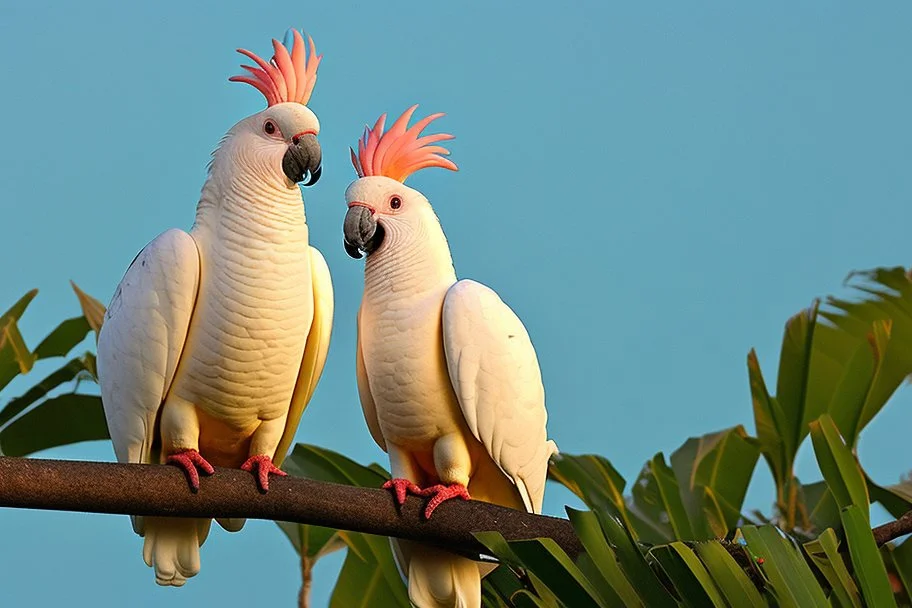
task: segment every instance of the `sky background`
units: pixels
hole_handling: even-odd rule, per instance
[[[0,308],[4,309],[31,287],[42,290],[20,325],[32,347],[62,319],[79,313],[68,279],[106,303],[135,253],[168,227],[189,229],[210,153],[227,129],[265,104],[254,88],[226,81],[239,70],[239,45],[267,56],[270,41],[292,25],[310,32],[324,57],[311,106],[321,120],[324,167],[322,181],[304,193],[312,243],[322,250],[332,271],[336,296],[336,322],[326,370],[296,438],[336,450],[362,462],[388,462],[369,436],[358,402],[354,372],[355,314],[361,297],[363,264],[344,255],[341,234],[345,189],[354,176],[347,153],[365,123],[419,102],[419,112],[448,112],[435,126],[456,135],[450,150],[461,171],[425,170],[408,181],[433,201],[449,239],[458,274],[490,284],[523,319],[537,348],[547,393],[550,435],[566,453],[604,453],[629,480],[658,449],[670,453],[688,437],[743,423],[754,432],[745,356],[755,346],[769,381],[773,382],[784,321],[816,297],[839,292],[849,270],[912,263],[908,226],[912,90],[910,3],[885,1],[874,8],[833,2],[765,3],[455,2],[451,3],[123,2],[0,1],[0,118],[3,138],[0,147]],[[180,590],[157,588],[126,517],[2,510],[0,514],[0,605],[185,606],[294,605],[300,581],[295,553],[274,523],[251,521],[239,535],[214,529],[202,551],[202,573]],[[861,460],[875,480],[891,484],[912,465],[910,390],[904,389],[865,432],[860,447]],[[334,554],[316,570],[313,606],[325,605],[342,558]],[[44,456],[111,460],[111,445],[97,442],[56,450]],[[760,464],[746,506],[768,510],[772,501],[770,476]],[[546,497],[546,512],[557,514],[574,499],[553,486]],[[797,474],[810,482],[816,473],[809,441],[802,450]],[[4,402],[40,377],[41,369],[0,396]]]

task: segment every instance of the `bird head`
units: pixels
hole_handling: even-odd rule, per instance
[[[444,133],[420,137],[421,132],[434,120],[444,115],[440,113],[427,116],[408,128],[408,123],[418,105],[408,108],[384,133],[386,114],[382,115],[371,129],[367,126],[356,151],[351,149],[352,163],[359,177],[346,190],[345,197],[348,208],[343,227],[345,249],[350,256],[357,259],[375,253],[383,244],[408,240],[409,236],[422,229],[423,222],[437,217],[425,196],[404,184],[406,177],[423,168],[438,167],[456,171],[458,166],[442,155],[448,155],[450,151],[434,144],[454,137]]]
[[[238,122],[228,133],[217,153],[217,157],[227,157],[233,166],[240,165],[264,179],[292,188],[302,181],[304,186],[314,185],[319,179],[322,171],[322,153],[317,138],[320,128],[316,115],[307,106],[316,81],[317,70],[323,55],[317,55],[313,40],[309,37],[309,57],[303,35],[296,30],[289,30],[284,43],[272,39],[274,54],[269,63],[245,48],[237,51],[251,59],[257,66],[240,66],[248,73],[232,77],[230,81],[247,83],[258,89],[266,97],[267,108]]]

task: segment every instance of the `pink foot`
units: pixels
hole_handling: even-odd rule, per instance
[[[214,473],[214,469],[210,463],[208,463],[198,451],[194,449],[186,449],[167,456],[166,464],[174,465],[183,469],[188,479],[191,491],[194,493],[198,492],[200,485],[200,481],[199,474],[197,469],[202,470],[203,474],[210,475]]]
[[[280,476],[285,476],[288,474],[275,466],[271,458],[264,454],[251,456],[251,457],[241,465],[241,469],[255,474],[256,475],[259,489],[262,493],[266,493],[269,489],[269,475],[274,474]],[[257,469],[255,473],[253,468]]]
[[[448,485],[438,484],[421,490],[421,495],[432,497],[426,506],[424,514],[426,519],[430,519],[431,515],[438,506],[447,500],[458,498],[469,501],[471,497],[466,487],[459,483]]]
[[[419,496],[423,495],[423,490],[414,483],[409,480],[400,478],[396,478],[385,482],[382,487],[384,489],[393,489],[398,505],[401,506],[405,503],[408,492]]]

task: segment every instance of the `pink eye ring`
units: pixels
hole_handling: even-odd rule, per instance
[[[389,204],[390,208],[395,210],[401,208],[402,204],[401,198],[397,196],[394,196],[390,199]]]

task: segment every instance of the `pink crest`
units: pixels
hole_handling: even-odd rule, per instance
[[[384,134],[386,114],[380,116],[373,128],[365,127],[364,135],[358,142],[358,152],[350,148],[352,163],[359,177],[382,175],[403,182],[412,174],[423,168],[438,167],[456,171],[458,166],[442,155],[448,155],[449,151],[441,146],[431,145],[441,141],[455,139],[452,135],[443,133],[419,137],[421,131],[436,119],[442,117],[443,113],[432,114],[418,121],[412,127],[406,128],[417,106],[416,104],[404,112]]]
[[[265,96],[269,107],[284,102],[293,102],[307,104],[311,96],[316,80],[318,67],[323,55],[317,55],[313,39],[308,36],[310,50],[308,58],[306,50],[306,44],[300,32],[292,29],[293,43],[290,53],[288,47],[288,35],[284,44],[275,39],[272,40],[274,55],[268,63],[255,54],[245,49],[236,49],[254,62],[260,67],[240,66],[249,73],[228,78],[230,81],[247,83],[258,89]]]

